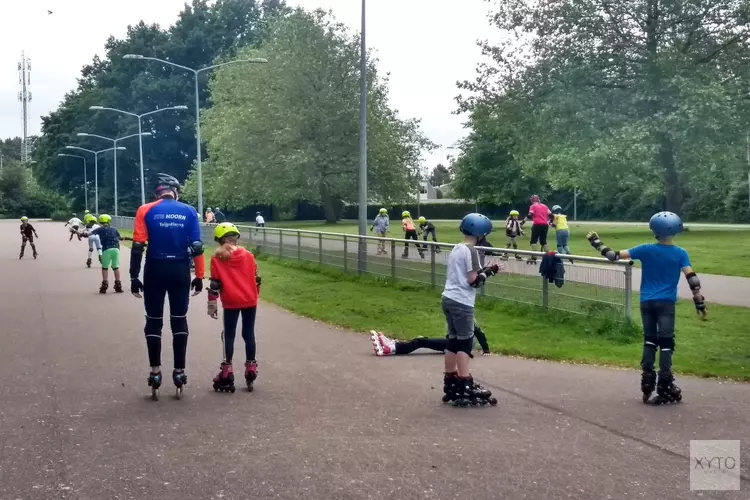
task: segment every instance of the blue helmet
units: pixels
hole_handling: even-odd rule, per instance
[[[492,222],[485,216],[478,213],[470,213],[463,218],[459,226],[459,230],[465,235],[481,238],[492,232]]]
[[[654,234],[656,238],[664,238],[676,235],[684,230],[683,224],[681,219],[677,214],[667,211],[663,211],[652,216],[649,222],[649,228]]]

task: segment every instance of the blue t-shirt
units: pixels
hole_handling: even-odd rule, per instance
[[[642,261],[642,275],[640,291],[640,302],[659,300],[677,302],[677,289],[682,268],[691,266],[688,254],[684,249],[677,246],[657,244],[643,244],[628,250],[632,259]]]

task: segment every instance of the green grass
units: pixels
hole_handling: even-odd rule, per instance
[[[692,266],[700,273],[750,277],[750,230],[734,229],[715,229],[698,227],[682,233],[675,239],[675,243],[689,251]],[[584,236],[590,231],[597,231],[602,239],[608,246],[618,249],[628,249],[640,244],[653,242],[654,238],[647,227],[594,225],[570,223],[571,240],[569,245],[573,254],[600,257],[590,246]],[[318,221],[294,221],[296,222],[269,223],[267,227],[277,227],[337,233],[357,234],[357,225],[353,223],[326,224]],[[457,229],[457,222],[436,223],[438,240],[449,243],[458,243],[462,238]],[[500,231],[489,236],[490,242],[499,247],[505,247],[505,235]],[[392,221],[390,237],[398,238],[402,236],[399,221]],[[527,239],[531,230],[526,230],[526,236],[519,240],[521,249],[531,250]],[[550,229],[550,244],[554,244],[554,230]]]
[[[263,278],[262,299],[301,315],[355,331],[366,332],[374,328],[398,339],[408,339],[418,335],[438,337],[444,333],[444,322],[439,306],[441,288],[433,289],[425,285],[400,282],[392,283],[389,278],[346,274],[330,267],[259,255],[259,269]],[[485,332],[493,352],[530,358],[569,362],[623,367],[637,369],[642,349],[642,335],[638,320],[633,325],[619,322],[606,312],[600,316],[582,316],[480,296],[477,302],[477,320]],[[704,377],[718,377],[750,381],[750,312],[750,308],[711,305],[709,322],[697,321],[692,301],[679,301],[677,309],[675,365],[676,372]],[[635,304],[633,318],[640,318]],[[363,337],[363,348],[370,348]]]
[[[351,275],[335,270],[260,255],[259,267],[263,278],[262,299],[304,316],[357,331],[376,329],[396,338],[405,339],[419,335],[440,336],[444,330],[444,321],[439,309],[440,291],[424,286],[390,282],[386,279]],[[640,325],[619,323],[610,317],[587,317],[515,304],[510,302],[480,298],[477,304],[477,320],[486,333],[493,352],[539,359],[638,368],[642,345]],[[744,333],[750,330],[750,309],[715,305],[711,309],[711,319],[707,322],[698,322],[692,302],[680,301],[677,310],[677,347],[675,355],[675,367],[678,372],[706,377],[721,377],[750,381],[750,338]]]

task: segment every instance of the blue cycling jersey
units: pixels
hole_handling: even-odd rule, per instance
[[[133,237],[135,243],[147,243],[146,260],[187,260],[191,258],[190,246],[192,242],[201,241],[201,234],[198,215],[194,208],[184,203],[172,199],[164,198],[140,207],[136,215]]]

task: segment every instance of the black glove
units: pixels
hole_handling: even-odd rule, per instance
[[[131,278],[131,294],[138,298],[142,298],[141,293],[144,289],[144,288],[143,284],[139,278]]]
[[[199,294],[200,294],[203,289],[203,280],[197,277],[192,280],[191,285],[191,289],[195,292],[191,295],[195,296]]]
[[[260,290],[262,280],[260,276],[256,275],[255,279],[258,290]]]
[[[693,299],[694,303],[697,313],[702,320],[706,320],[707,312],[707,308],[704,302],[704,297],[699,294],[694,294]]]

